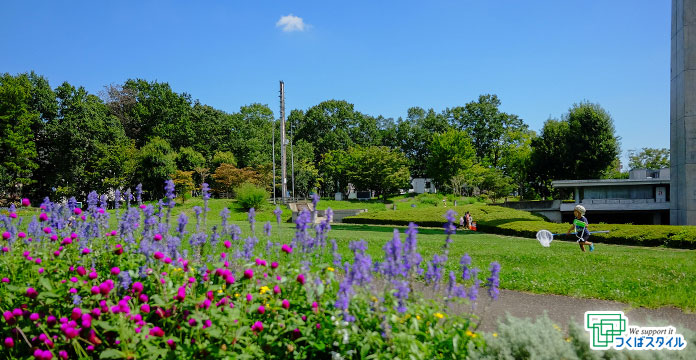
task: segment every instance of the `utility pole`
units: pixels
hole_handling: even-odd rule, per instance
[[[272,151],[273,173],[272,187],[273,197],[273,204],[276,205],[276,170],[275,149],[275,129],[276,121],[274,117],[273,121],[272,132]]]
[[[281,121],[280,125],[281,147],[281,175],[282,181],[281,185],[282,197],[282,203],[287,203],[287,172],[286,165],[287,167],[286,158],[286,145],[285,120],[285,110],[284,87],[284,83],[281,79],[280,84],[280,107]]]

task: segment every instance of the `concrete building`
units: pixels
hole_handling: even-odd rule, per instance
[[[417,194],[428,193],[437,193],[433,180],[429,178],[413,178],[411,181],[412,189],[408,191]]]
[[[582,204],[595,219],[593,222],[603,221],[623,223],[627,222],[649,224],[670,224],[670,168],[657,170],[636,169],[629,172],[629,179],[560,180],[551,182],[554,188],[572,190],[574,202],[560,202],[560,210],[562,221],[570,220],[574,207],[578,204]]]
[[[670,223],[674,225],[696,225],[696,0],[672,0],[671,38],[670,109],[670,156],[672,198],[670,212]]]

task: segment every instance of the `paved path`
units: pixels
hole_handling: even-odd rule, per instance
[[[518,318],[530,318],[535,319],[546,311],[552,321],[567,330],[568,324],[571,319],[582,326],[585,311],[614,310],[623,310],[629,320],[629,325],[644,326],[650,325],[655,326],[675,326],[678,330],[684,327],[696,332],[696,314],[684,312],[678,308],[666,307],[656,309],[634,308],[627,304],[612,301],[602,300],[577,298],[565,296],[544,294],[542,295],[502,289],[498,301],[491,301],[483,289],[475,312],[482,320],[479,330],[491,332],[496,329],[498,319],[504,319],[506,312]],[[460,308],[455,311],[466,311],[466,309]]]

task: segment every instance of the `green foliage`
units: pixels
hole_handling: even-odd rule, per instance
[[[519,145],[518,132],[527,132],[527,125],[516,115],[499,112],[501,102],[496,94],[479,95],[478,101],[469,102],[463,107],[456,107],[445,111],[447,117],[458,129],[467,133],[471,138],[478,160],[487,166],[498,167],[504,153],[509,153],[511,147]]]
[[[628,154],[629,158],[629,169],[655,169],[670,168],[670,150],[666,148],[643,148],[638,152],[635,150],[629,150]]]
[[[404,119],[399,118],[397,123],[382,119],[382,125],[383,129],[382,134],[383,144],[392,148],[397,148],[401,150],[409,161],[409,166],[412,176],[417,177],[425,177],[427,170],[427,163],[423,160],[428,158],[429,152],[429,146],[431,142],[433,134],[443,133],[452,128],[444,114],[437,113],[432,109],[425,110],[419,107],[410,107],[407,112],[407,117]]]
[[[542,196],[548,196],[550,182],[555,179],[599,179],[615,161],[619,152],[619,142],[616,136],[612,118],[600,105],[587,102],[583,102],[572,106],[562,120],[549,119],[545,124],[540,137],[532,141],[531,171],[530,178],[537,183],[537,189]]]
[[[144,192],[149,195],[151,199],[155,199],[163,197],[164,193],[164,183],[176,169],[175,158],[175,154],[167,141],[158,137],[157,136],[141,148],[137,157],[138,167],[136,173],[136,178],[141,180]]]
[[[269,196],[268,192],[264,189],[256,185],[248,183],[244,183],[236,188],[235,189],[236,198],[239,204],[245,209],[249,209],[253,208],[258,209],[265,203]]]
[[[186,171],[191,171],[196,168],[205,167],[205,159],[202,154],[190,147],[181,147],[176,155],[176,165],[179,170]]]
[[[314,163],[321,161],[321,156],[332,150],[346,150],[354,145],[367,146],[380,144],[376,120],[355,110],[354,105],[342,100],[328,100],[310,108],[305,112],[293,110],[288,117],[289,126],[294,127],[295,140],[303,140],[313,144],[314,148]]]
[[[381,146],[372,146],[370,147],[354,147],[349,150],[346,171],[346,177],[358,190],[373,190],[385,200],[388,195],[396,193],[400,190],[408,187],[410,180],[410,174],[407,165],[407,161],[403,154],[397,151]]]
[[[192,192],[195,187],[192,176],[194,171],[187,171],[177,170],[171,177],[175,185],[176,192],[178,197],[182,198],[182,204],[192,196]]]
[[[427,172],[429,177],[433,178],[438,187],[445,187],[449,186],[451,178],[459,172],[463,171],[471,167],[475,162],[475,150],[471,143],[471,139],[465,132],[451,129],[441,134],[437,134],[433,135],[429,148],[429,157],[427,160]]]
[[[12,76],[6,73],[0,77],[0,135],[0,184],[0,198],[7,197],[19,197],[22,186],[28,185],[32,183],[31,177],[34,170],[40,166],[36,163],[37,152],[32,129],[38,127],[40,119],[40,112],[31,108],[32,96],[32,84],[27,74]]]
[[[272,150],[271,152],[274,118],[273,113],[267,105],[256,104],[240,107],[240,112],[232,115],[232,127],[230,135],[230,145],[229,149],[234,153],[237,164],[240,168],[245,167],[251,167],[272,162]],[[279,141],[279,137],[276,137],[276,141]]]
[[[235,158],[233,153],[228,151],[216,151],[212,158],[211,163],[212,169],[216,169],[224,163],[232,165],[236,167],[237,166],[237,162]]]

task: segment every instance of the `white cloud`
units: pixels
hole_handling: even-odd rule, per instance
[[[304,31],[309,28],[309,25],[304,23],[303,19],[299,17],[289,14],[290,15],[283,16],[276,22],[276,27],[282,27],[283,32]]]

